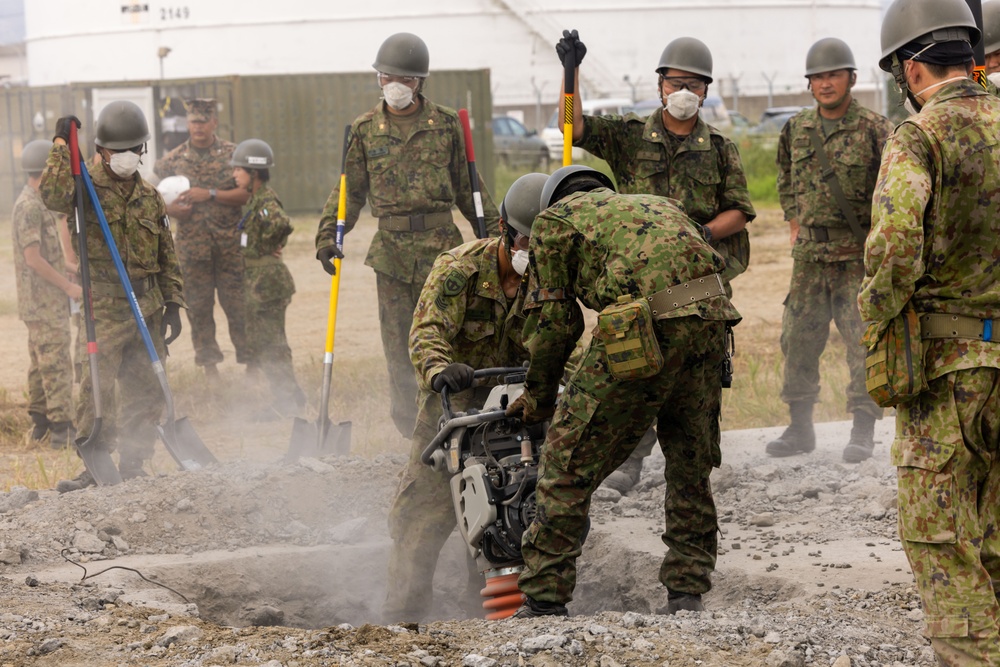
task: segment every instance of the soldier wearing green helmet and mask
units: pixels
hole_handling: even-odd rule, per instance
[[[137,171],[151,133],[142,110],[131,101],[114,101],[98,114],[95,141],[101,162],[86,166],[128,273],[132,287],[159,357],[166,358],[166,345],[176,339],[181,330],[180,309],[186,306],[182,292],[183,284],[166,213],[166,205],[158,192]],[[119,278],[93,208],[87,205],[84,222],[87,226],[92,305],[98,344],[98,383],[103,405],[113,405],[117,383],[120,420],[106,414],[98,441],[88,446],[114,450],[116,443],[120,452],[118,466],[123,480],[146,475],[142,465],[153,457],[156,424],[164,408],[164,398]],[[74,209],[75,182],[70,163],[68,143],[71,125],[81,126],[77,117],[67,116],[57,120],[55,136],[40,183],[41,199],[50,210],[71,215]],[[86,363],[76,407],[76,427],[83,438],[91,433],[94,422],[93,381]],[[61,481],[57,487],[60,492],[76,490],[96,483],[86,470],[77,479]]]
[[[422,93],[429,71],[429,52],[423,40],[411,33],[396,33],[382,43],[373,65],[384,101],[353,121],[346,161],[346,233],[352,230],[366,201],[379,225],[364,262],[376,271],[380,326],[390,385],[391,416],[401,436],[411,438],[416,418],[417,383],[408,357],[407,339],[420,291],[438,254],[462,243],[461,234],[452,219],[451,208],[456,205],[475,230],[477,213],[467,167],[464,136],[456,111],[430,102]],[[328,273],[334,274],[332,259],[342,255],[335,243],[339,186],[333,190],[324,209],[316,238],[317,258]],[[495,231],[498,213],[487,191],[482,191],[482,208],[488,228]]]
[[[919,346],[908,345],[910,362],[901,378],[905,394],[896,405],[896,432],[890,459],[897,468],[899,532],[923,605],[925,632],[942,666],[1000,665],[1000,499],[1000,277],[996,268],[1000,250],[1000,101],[969,77],[980,32],[965,0],[897,0],[887,9],[881,31],[881,69],[891,73],[917,112],[899,124],[887,142],[873,199],[873,226],[865,247],[865,275],[858,298],[862,319],[869,323],[862,342],[872,351],[907,359],[888,344],[890,332],[901,327]]]

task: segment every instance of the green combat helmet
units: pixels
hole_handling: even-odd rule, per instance
[[[25,145],[21,158],[21,164],[23,171],[30,174],[42,172],[45,168],[48,155],[52,146],[52,141],[46,140],[34,140]]]
[[[845,42],[837,38],[824,38],[814,43],[807,53],[805,77],[809,77],[818,74],[843,69],[856,70],[856,65],[852,51]]]
[[[882,53],[878,66],[885,72],[892,71],[893,54],[906,44],[915,41],[924,44],[963,40],[974,46],[979,42],[982,36],[971,11],[965,0],[895,0],[886,11],[882,24],[880,41]]]
[[[541,193],[548,178],[547,174],[537,173],[530,173],[522,176],[513,183],[502,201],[500,209],[500,217],[515,231],[525,236],[530,236],[533,223],[540,210],[539,206]]]
[[[615,186],[608,176],[590,167],[582,165],[568,165],[558,169],[548,177],[540,194],[540,209],[544,210],[566,195],[559,192],[570,181],[581,179],[592,181],[598,187],[606,187],[615,191]]]
[[[984,44],[984,53],[989,54],[994,52],[1000,50],[1000,0],[996,0],[982,3],[982,13],[984,34],[983,38]]]
[[[269,169],[274,165],[273,151],[267,143],[259,139],[247,139],[238,144],[234,151],[230,162],[231,166],[247,169]]]
[[[147,121],[141,109],[133,101],[119,100],[106,105],[98,116],[95,143],[100,147],[115,150],[126,150],[146,143],[150,137]]]
[[[425,78],[429,75],[429,53],[426,45],[420,37],[410,33],[397,33],[387,38],[379,48],[373,67],[377,72],[399,76],[409,76]]]
[[[713,80],[712,72],[713,66],[713,59],[708,47],[698,39],[690,37],[681,37],[670,42],[663,51],[656,72],[662,75],[666,69],[671,68],[687,71],[705,77],[710,84]]]

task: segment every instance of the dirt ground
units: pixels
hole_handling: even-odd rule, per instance
[[[180,407],[222,463],[205,470],[178,473],[162,450],[155,461],[156,475],[109,488],[93,488],[65,495],[15,486],[0,496],[0,665],[78,666],[131,665],[209,666],[404,665],[430,667],[695,665],[793,667],[801,665],[869,666],[934,665],[933,655],[920,635],[922,613],[896,533],[895,471],[887,462],[894,425],[891,416],[878,424],[876,458],[856,466],[839,462],[850,424],[836,421],[818,425],[818,449],[809,456],[771,461],[762,449],[781,427],[723,432],[723,466],[712,476],[721,522],[719,562],[703,614],[660,615],[666,592],[657,582],[663,518],[662,455],[647,458],[639,486],[626,496],[601,488],[592,506],[593,527],[581,558],[578,584],[569,619],[486,622],[469,618],[462,547],[455,535],[445,546],[425,620],[381,626],[378,612],[387,586],[384,576],[389,541],[385,517],[408,447],[388,423],[373,273],[361,264],[373,226],[366,217],[348,240],[338,321],[332,417],[353,422],[354,446],[349,456],[284,463],[291,423],[268,412],[266,392],[247,381],[220,326],[226,358],[219,385],[207,385],[195,369],[188,335],[171,348],[168,368]],[[285,255],[298,285],[287,326],[301,382],[315,400],[321,370],[329,281],[311,255],[313,220],[301,219]],[[745,316],[740,335],[775,346],[790,268],[785,231],[772,211],[755,223],[753,266],[737,285],[736,304]],[[1,385],[16,412],[27,370],[25,328],[16,318],[12,270],[0,274]],[[58,465],[37,449],[11,448],[3,452],[2,489],[39,461]]]

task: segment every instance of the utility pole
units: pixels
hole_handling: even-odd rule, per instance
[[[540,132],[544,125],[541,112],[542,96],[542,92],[545,86],[544,82],[540,87],[536,83],[535,77],[533,75],[530,81],[535,97],[535,127]]]
[[[167,56],[172,50],[170,47],[162,46],[158,48],[159,68],[159,77],[162,81],[164,77],[164,60]]]
[[[623,81],[630,87],[631,93],[631,100],[634,105],[636,103],[637,99],[636,91],[640,81],[641,81],[641,77],[633,82],[628,74],[623,75]]]
[[[777,74],[776,72],[772,73],[769,77],[767,73],[762,72],[762,76],[766,81],[768,85],[768,99],[767,106],[768,108],[773,107],[773,85],[776,78]]]
[[[738,74],[730,74],[729,79],[732,87],[731,96],[731,107],[734,112],[739,112],[739,81],[742,76],[742,72]]]

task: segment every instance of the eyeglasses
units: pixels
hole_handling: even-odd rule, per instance
[[[115,154],[127,152],[132,152],[136,154],[141,156],[146,153],[146,147],[144,143],[143,145],[135,146],[130,148],[124,149],[107,149],[110,153]]]
[[[402,83],[408,86],[412,86],[419,82],[421,77],[411,76],[400,76],[378,72],[377,79],[380,86],[383,86],[389,83]]]
[[[700,93],[705,91],[708,84],[702,79],[691,77],[663,77],[662,80],[666,86],[675,91],[686,89],[695,93]]]

